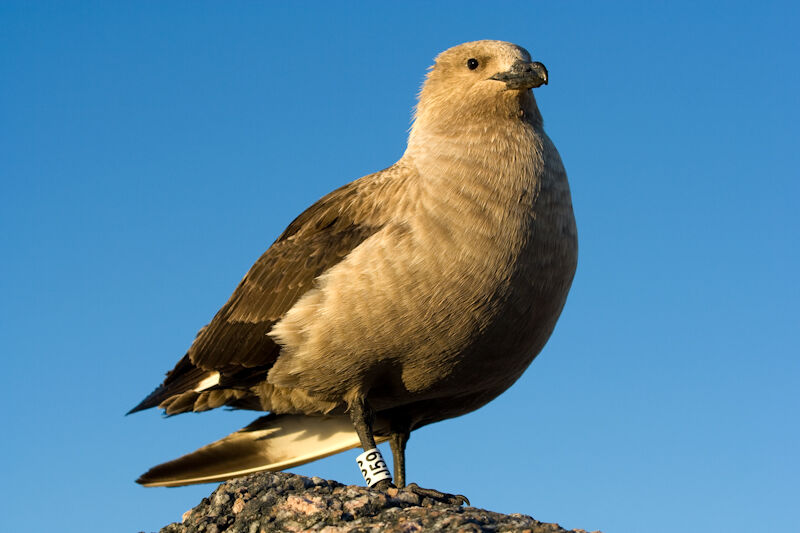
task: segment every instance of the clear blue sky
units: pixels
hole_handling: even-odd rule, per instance
[[[2,473],[0,531],[16,532],[49,529],[90,532],[154,530],[176,519],[214,488],[146,489],[133,483],[145,469],[240,428],[253,414],[221,412],[162,419],[157,411],[122,416],[161,380],[256,259],[298,212],[335,187],[393,163],[403,152],[415,94],[435,54],[462,41],[490,38],[517,42],[548,66],[552,83],[536,92],[547,125],[569,172],[580,235],[580,264],[571,294],[552,340],[519,383],[479,412],[422,429],[412,436],[408,453],[410,480],[468,496],[476,506],[609,533],[674,532],[677,523],[686,531],[796,531],[800,438],[799,284],[800,110],[799,12],[796,2],[500,2],[404,3],[402,7],[326,3],[86,2],[4,2],[0,6],[0,289]],[[300,473],[360,484],[352,452],[296,469]]]

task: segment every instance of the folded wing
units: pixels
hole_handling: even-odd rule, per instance
[[[260,409],[258,399],[251,396],[248,388],[263,380],[280,353],[280,347],[267,334],[272,327],[312,285],[318,276],[339,262],[366,239],[381,229],[383,206],[375,201],[375,192],[393,180],[398,173],[394,166],[383,171],[364,177],[334,191],[321,199],[296,218],[276,241],[256,262],[242,280],[228,301],[199,333],[187,353],[167,376],[165,382],[129,412],[160,406],[169,414],[208,409],[225,405],[237,408]]]

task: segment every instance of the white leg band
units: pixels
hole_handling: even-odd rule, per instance
[[[386,479],[391,480],[392,477],[386,463],[377,447],[364,452],[357,457],[357,463],[368,487],[372,487],[380,481]]]

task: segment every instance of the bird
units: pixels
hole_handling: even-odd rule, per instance
[[[405,153],[395,164],[336,189],[301,213],[251,267],[228,300],[196,337],[164,382],[128,413],[159,406],[167,416],[222,407],[268,412],[250,425],[182,457],[151,468],[136,481],[147,486],[174,486],[224,480],[262,470],[277,471],[360,446],[381,475],[372,480],[358,459],[367,484],[379,490],[407,487],[425,495],[463,504],[467,498],[406,484],[405,449],[412,430],[474,411],[500,395],[520,377],[547,342],[564,307],[577,265],[577,232],[568,180],[559,153],[546,133],[533,90],[548,83],[548,70],[522,47],[505,41],[481,40],[455,45],[436,56],[419,93]],[[376,444],[389,440],[393,461],[393,477],[380,454],[375,458]]]

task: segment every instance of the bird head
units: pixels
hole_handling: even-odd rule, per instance
[[[527,50],[511,43],[491,40],[482,40],[462,44],[446,50],[439,55],[430,69],[420,93],[415,116],[415,128],[429,123],[459,130],[459,123],[485,120],[489,114],[493,118],[509,117],[518,119],[528,113],[529,118],[539,117],[531,89],[548,83],[548,74],[544,64],[531,61],[531,57]]]

